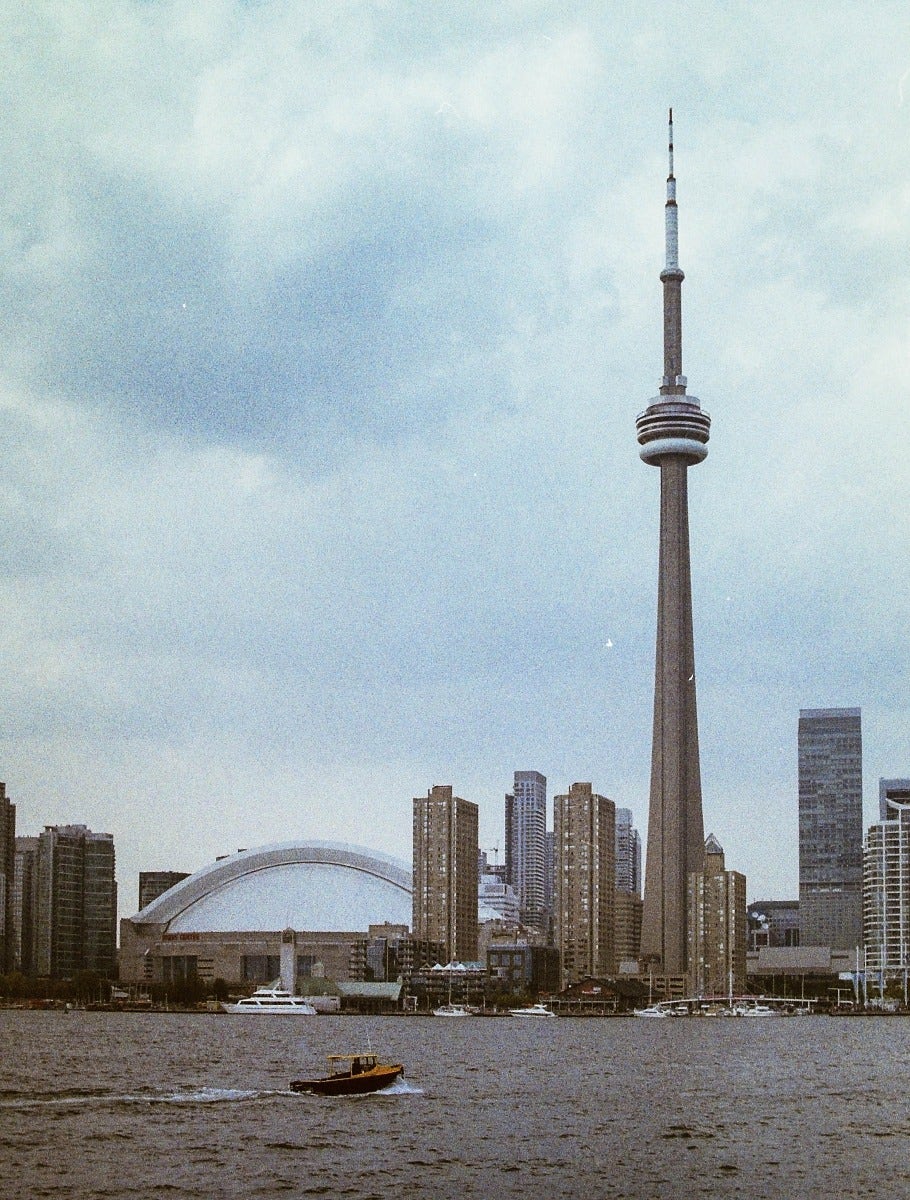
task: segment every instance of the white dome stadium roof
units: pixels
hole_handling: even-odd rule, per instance
[[[200,933],[293,930],[300,931],[365,932],[370,924],[389,923],[411,925],[411,872],[403,861],[359,847],[329,842],[289,842],[242,851],[220,860],[184,879],[130,919],[137,923],[153,922],[167,925],[167,933]]]

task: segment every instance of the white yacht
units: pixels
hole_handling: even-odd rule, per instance
[[[760,1018],[767,1017],[775,1017],[781,1015],[779,1011],[772,1007],[761,1003],[757,1003],[746,1004],[742,1003],[737,1005],[735,1009],[735,1015],[739,1016]]]
[[[529,1006],[509,1010],[511,1016],[523,1017],[546,1018],[555,1017],[556,1014],[542,1003],[536,1003]]]
[[[658,1019],[670,1016],[669,1010],[657,1004],[651,1004],[644,1008],[634,1010],[634,1016],[642,1018],[654,1018]]]
[[[232,1014],[241,1014],[254,1013],[269,1015],[315,1016],[318,1011],[302,997],[294,995],[289,991],[275,984],[258,988],[254,994],[235,1003],[222,1003],[223,1011]]]

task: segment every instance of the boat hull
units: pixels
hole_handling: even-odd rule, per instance
[[[308,1004],[296,1006],[271,1006],[264,1003],[253,1007],[248,1005],[244,1006],[237,1004],[222,1003],[222,1009],[227,1013],[234,1015],[274,1015],[298,1017],[317,1015],[317,1010]]]
[[[340,1095],[363,1094],[380,1090],[391,1085],[405,1071],[402,1064],[385,1064],[355,1075],[332,1076],[313,1080],[299,1080],[290,1082],[290,1088],[293,1092],[326,1095]]]

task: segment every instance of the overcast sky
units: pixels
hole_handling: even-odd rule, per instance
[[[705,821],[756,899],[797,893],[796,727],[800,707],[862,706],[866,820],[875,819],[878,776],[910,775],[910,276],[910,10],[905,3],[628,4],[582,3],[19,3],[5,2],[0,50],[2,213],[0,297],[0,584],[3,711],[0,768],[24,834],[50,823],[80,822],[115,835],[122,913],[135,911],[139,870],[195,869],[236,848],[295,838],[343,839],[411,859],[411,798],[442,782],[480,805],[481,846],[502,846],[503,797],[517,768],[544,772],[551,796],[585,779],[646,825],[652,712],[659,474],[639,461],[634,426],[662,374],[661,287],[667,106],[674,106],[687,378],[713,422],[708,459],[689,474],[694,606]]]

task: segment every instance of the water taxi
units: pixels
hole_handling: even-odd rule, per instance
[[[297,1080],[290,1083],[290,1089],[295,1092],[325,1095],[340,1095],[363,1094],[384,1089],[405,1073],[403,1064],[389,1064],[380,1062],[374,1053],[362,1053],[354,1055],[328,1055],[330,1075],[312,1080]]]

